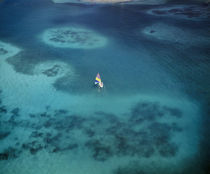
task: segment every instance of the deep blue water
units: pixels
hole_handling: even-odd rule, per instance
[[[182,18],[149,15],[145,11],[161,6],[129,5],[107,5],[55,4],[50,1],[33,0],[29,1],[19,0],[5,0],[0,3],[0,41],[10,43],[23,49],[21,53],[13,58],[7,59],[17,73],[31,75],[31,69],[39,63],[52,60],[61,61],[71,65],[75,69],[76,79],[72,85],[68,76],[57,80],[53,85],[56,90],[67,95],[80,96],[83,104],[71,109],[67,112],[76,113],[90,107],[90,112],[85,113],[90,119],[80,121],[85,115],[78,115],[78,119],[72,116],[71,126],[64,124],[68,117],[64,113],[64,118],[58,118],[58,114],[53,115],[56,108],[51,107],[51,111],[45,111],[52,115],[43,119],[39,114],[35,116],[45,128],[41,133],[45,135],[47,131],[55,130],[59,134],[64,135],[62,128],[71,132],[71,129],[86,130],[84,125],[95,125],[95,135],[90,136],[87,142],[80,146],[84,141],[79,138],[75,140],[76,144],[67,149],[67,154],[76,147],[83,150],[96,148],[93,154],[93,160],[100,161],[96,171],[103,173],[109,173],[104,168],[112,168],[110,163],[106,163],[107,156],[123,158],[137,154],[137,160],[150,156],[152,160],[153,155],[138,154],[138,150],[134,151],[136,135],[125,129],[139,123],[137,117],[145,114],[149,118],[151,114],[155,116],[157,107],[154,103],[158,103],[162,106],[176,107],[183,112],[182,118],[176,122],[184,129],[183,125],[190,125],[186,134],[181,132],[180,137],[184,140],[188,133],[191,140],[195,131],[199,137],[192,145],[199,144],[196,153],[187,158],[186,164],[182,163],[177,166],[181,170],[163,171],[167,173],[204,173],[208,170],[209,140],[206,136],[208,131],[210,94],[210,80],[209,23],[209,18],[194,20],[189,20]],[[41,144],[42,138],[41,136],[35,136],[19,142],[22,148],[16,147],[9,136],[13,136],[15,130],[22,126],[25,130],[25,136],[35,131],[39,133],[37,126],[30,128],[34,118],[28,116],[23,124],[17,117],[15,122],[5,122],[4,118],[12,107],[5,104],[10,102],[0,83],[3,96],[1,106],[8,107],[8,112],[0,112],[1,126],[5,123],[10,135],[2,138],[3,142],[0,151],[1,157],[0,166],[8,164],[3,171],[11,172],[10,168],[17,167],[10,161],[21,159],[28,151],[31,156],[35,154],[56,153],[62,158],[64,149],[63,144],[68,143],[68,138],[58,139],[59,143],[44,141],[47,146]],[[40,38],[42,32],[47,29],[53,27],[71,26],[72,25],[79,25],[96,31],[108,39],[108,43],[104,48],[88,49],[55,48],[42,42]],[[201,42],[190,44],[193,38],[183,38],[190,40],[182,44],[149,38],[141,33],[142,29],[155,23],[162,23],[190,31],[196,35],[206,39],[205,43]],[[122,130],[123,134],[127,133],[128,137],[123,137],[132,144],[130,149],[122,145],[120,150],[114,144],[110,143],[110,149],[117,149],[120,153],[109,152],[105,149],[107,123],[115,129],[114,134],[121,142],[117,130]],[[108,103],[100,102],[99,96],[95,96],[97,92],[92,85],[96,72],[100,72],[106,88],[102,93],[102,97]],[[148,173],[156,171],[146,168],[142,168],[138,165],[126,168],[131,161],[127,161],[128,165],[122,162],[121,169],[117,170],[117,163],[115,173]],[[127,122],[119,121],[125,119],[123,115],[117,115],[119,125],[113,125],[115,121],[108,123],[106,119],[115,111],[109,108],[112,102],[117,114],[124,107],[131,108],[126,110],[126,118],[132,116]],[[139,108],[137,100],[141,103],[144,95],[149,96],[147,101],[151,108],[144,112]],[[9,154],[9,159],[5,160],[2,156],[6,153],[5,148],[8,141],[8,147],[17,148],[18,153],[14,155]],[[162,158],[176,158],[176,145],[164,144],[165,140],[161,140],[162,146],[171,148],[175,150]],[[97,139],[98,134],[103,136],[101,145],[96,145],[91,141]],[[95,166],[81,159],[84,169]],[[152,134],[147,136],[148,147],[153,146]],[[29,144],[34,140],[44,146],[39,149],[37,144]],[[16,95],[16,86],[12,86],[14,91],[10,91],[10,95]],[[190,121],[190,114],[196,114],[191,118],[197,122]],[[95,110],[97,119],[91,117]],[[42,102],[40,107],[51,104]],[[60,103],[67,102],[55,97]],[[30,102],[25,109],[33,107]],[[64,174],[66,170],[56,169]],[[91,99],[82,97],[89,94]],[[7,76],[7,74],[0,74],[0,77]],[[98,114],[98,107],[103,109]],[[154,126],[152,121],[145,119]],[[84,123],[83,128],[78,122]],[[154,145],[154,150],[160,146]],[[160,170],[156,173],[163,172],[160,166]],[[103,166],[100,170],[100,165],[104,162]],[[39,170],[32,170],[31,174]],[[139,140],[140,146],[144,143]],[[61,130],[57,128],[60,123]],[[70,173],[78,170],[72,169]],[[50,126],[45,125],[50,121]],[[138,137],[144,136],[138,133]],[[41,173],[45,172],[40,168]],[[136,117],[135,112],[139,112]],[[98,123],[101,128],[97,128]],[[163,132],[167,132],[164,127]],[[16,133],[16,137],[21,136]],[[191,143],[186,140],[186,144]],[[51,150],[52,147],[57,149]],[[20,111],[24,109],[20,107]],[[108,139],[112,139],[107,135]]]

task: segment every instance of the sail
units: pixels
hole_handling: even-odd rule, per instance
[[[98,73],[95,80],[95,84],[101,83],[101,81],[100,74]]]

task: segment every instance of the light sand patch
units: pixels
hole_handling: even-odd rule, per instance
[[[82,49],[92,49],[102,47],[106,45],[107,41],[107,39],[94,31],[88,29],[76,27],[64,27],[60,28],[54,28],[48,29],[42,34],[42,38],[44,42],[45,43],[55,47],[65,48]]]
[[[143,34],[152,39],[156,39],[161,41],[165,41],[173,43],[185,44],[185,46],[189,46],[198,44],[208,44],[209,42],[209,41],[208,37],[203,37],[205,36],[198,35],[186,29],[179,28],[175,26],[162,23],[156,23],[152,25],[145,27],[142,31]]]

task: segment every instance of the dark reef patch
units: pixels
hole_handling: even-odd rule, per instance
[[[25,150],[29,150],[31,154],[35,155],[33,154],[35,154],[39,151],[43,149],[43,146],[37,141],[33,141],[31,142],[22,144],[22,149]]]
[[[43,139],[46,144],[54,145],[58,145],[60,141],[60,139],[62,136],[62,134],[60,133],[55,134],[57,135],[53,135],[49,134],[45,135],[44,139]]]
[[[78,148],[78,144],[74,143],[72,144],[70,144],[65,147],[61,149],[61,151],[72,150],[76,148]]]
[[[155,33],[157,31],[153,30],[150,30],[150,33]]]
[[[7,113],[7,109],[6,106],[0,106],[0,114],[6,114]]]
[[[34,114],[29,114],[30,119],[31,118],[35,118],[37,116]]]
[[[59,115],[64,115],[68,113],[68,111],[63,109],[58,109],[60,110],[55,110],[55,114],[56,116]]]
[[[38,138],[39,137],[43,137],[43,133],[41,132],[33,131],[30,136],[31,137]]]
[[[52,150],[48,152],[55,153],[72,150],[78,148],[78,144],[74,143],[72,144],[70,144],[65,147],[62,147],[58,145],[55,145],[51,146],[51,148]]]
[[[39,115],[42,117],[48,117],[50,116],[46,113],[48,112],[44,112]]]
[[[171,114],[169,115],[179,118],[183,117],[182,116],[182,112],[178,109],[176,108],[172,108],[165,106],[164,105],[163,109],[168,112]]]
[[[115,174],[145,174],[142,170],[136,167],[132,167],[134,166],[130,167],[119,167],[112,172]]]
[[[173,143],[174,144],[170,143],[166,143],[168,144],[165,144],[159,147],[159,152],[162,157],[171,157],[175,156],[178,151],[178,146],[177,145]]]
[[[12,147],[9,147],[2,152],[0,152],[0,160],[5,160],[12,159],[16,158],[20,155],[21,151]]]
[[[9,156],[9,154],[4,152],[2,153],[0,153],[0,160],[8,160]]]
[[[105,161],[106,160],[112,156],[112,154],[109,147],[103,146],[101,147],[95,147],[93,156],[95,160],[101,161]]]
[[[7,137],[8,135],[9,137],[10,132],[0,132],[0,140],[1,140]]]
[[[144,121],[153,121],[159,117],[161,117],[165,114],[164,113],[162,109],[158,103],[150,103],[142,102],[135,105],[131,112],[131,116],[129,120],[131,122],[135,124],[138,124],[143,122]]]
[[[8,53],[8,51],[2,48],[0,48],[0,55],[4,55]]]
[[[57,153],[58,152],[62,150],[58,147],[54,147],[52,151],[53,153]]]
[[[139,124],[143,122],[144,121],[154,121],[159,118],[164,117],[162,116],[169,115],[177,118],[181,118],[182,117],[182,113],[178,108],[174,108],[166,106],[162,106],[157,103],[150,103],[142,102],[137,104],[132,108],[131,113],[131,115],[129,121],[133,123],[134,124]]]
[[[175,132],[181,132],[183,129],[176,124],[178,123],[173,122],[171,125],[171,129]]]
[[[20,109],[18,108],[14,108],[11,112],[13,115],[18,116],[19,116]]]
[[[72,115],[68,116],[62,115],[65,116],[60,118],[61,119],[53,119],[55,118],[48,120],[50,121],[45,122],[44,126],[46,127],[51,126],[58,131],[66,130],[67,132],[67,130],[76,129],[82,128],[82,125],[85,120],[84,118],[78,116]],[[62,110],[58,112],[60,113],[62,111],[63,115],[64,113],[64,111],[63,112]],[[57,114],[54,116],[57,117]]]
[[[53,77],[57,75],[59,72],[61,68],[62,67],[58,65],[54,65],[53,67],[42,72],[44,74],[49,77]]]
[[[46,128],[47,128],[51,127],[53,123],[49,120],[47,120],[44,124],[43,126]]]
[[[95,160],[100,161],[104,161],[111,157],[113,155],[110,147],[107,146],[102,144],[101,143],[99,140],[91,140],[87,142],[86,141],[85,146],[91,149],[92,151],[92,155]]]
[[[100,161],[104,161],[115,155],[116,156],[136,156],[141,157],[148,158],[155,154],[159,154],[163,157],[171,157],[175,156],[178,150],[178,146],[171,142],[171,138],[174,134],[182,131],[182,128],[179,127],[176,122],[168,123],[163,123],[156,121],[161,118],[169,115],[174,117],[174,119],[178,119],[182,117],[182,113],[179,109],[170,107],[162,106],[158,103],[146,102],[140,102],[135,105],[132,109],[126,120],[119,120],[118,117],[112,114],[101,112],[95,112],[96,117],[91,118],[91,121],[87,120],[89,123],[89,127],[83,128],[83,132],[91,139],[86,142],[85,146],[90,149],[91,152],[94,159]],[[146,121],[147,128],[140,126]]]
[[[28,120],[21,120],[21,113],[19,108],[15,108],[10,111],[12,115],[7,123],[1,123],[6,124],[13,129],[20,127],[31,131],[27,141],[20,142],[19,139],[16,139],[13,147],[1,153],[1,159],[11,159],[18,155],[18,152],[26,151],[33,155],[44,149],[50,153],[57,153],[67,151],[76,150],[82,146],[89,149],[91,156],[97,161],[105,161],[115,156],[128,156],[142,158],[147,158],[158,154],[162,157],[166,158],[175,156],[178,151],[178,146],[170,141],[173,134],[181,132],[182,130],[176,122],[175,120],[179,119],[183,116],[181,111],[179,109],[161,105],[159,103],[151,102],[139,102],[132,107],[131,111],[122,117],[109,113],[99,111],[88,117],[84,117],[80,115],[70,115],[68,111],[63,109],[53,110],[48,106],[45,111],[35,114],[32,113],[28,115],[30,119]],[[161,123],[158,120],[166,116],[173,116],[174,122],[170,123]],[[5,138],[11,133],[2,131],[0,135],[0,140]],[[85,139],[78,137],[77,132],[80,132]],[[5,112],[6,106],[3,106],[2,112]],[[147,124],[142,124],[144,122]]]
[[[95,134],[94,130],[90,128],[86,128],[85,130],[84,128],[84,133],[89,137],[93,137]]]
[[[149,132],[150,130],[151,135],[156,134],[168,134],[169,133],[171,129],[170,125],[169,125],[165,123],[161,123],[156,122],[152,123],[152,124],[148,126]]]

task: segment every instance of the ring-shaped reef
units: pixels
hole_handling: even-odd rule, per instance
[[[62,27],[58,28],[50,28],[45,30],[42,35],[42,38],[44,42],[45,43],[52,46],[57,47],[63,48],[82,49],[92,49],[102,47],[106,45],[107,41],[107,39],[96,32],[95,31],[84,28],[78,27]]]

